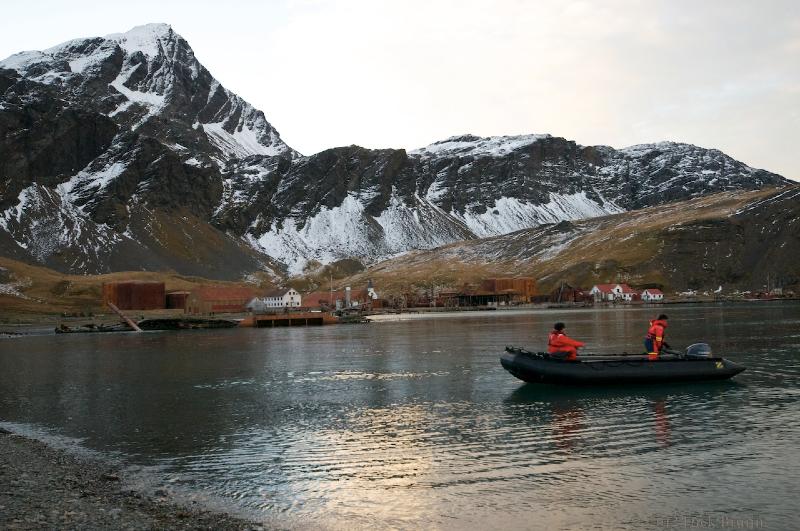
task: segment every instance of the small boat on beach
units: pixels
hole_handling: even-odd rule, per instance
[[[500,360],[503,367],[510,373],[524,382],[578,385],[598,385],[628,383],[644,383],[716,380],[728,379],[744,371],[745,367],[724,358],[713,356],[707,344],[697,344],[689,347],[686,353],[673,353],[661,355],[657,360],[649,360],[646,355],[579,356],[576,360],[566,361],[541,352],[533,352],[517,347],[507,346]]]

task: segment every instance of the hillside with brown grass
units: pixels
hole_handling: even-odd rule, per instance
[[[272,287],[268,281],[254,278],[252,283],[218,281],[166,272],[124,272],[99,275],[66,275],[47,268],[31,265],[0,257],[0,322],[6,322],[34,315],[56,315],[64,313],[72,314],[77,313],[90,314],[110,312],[102,304],[102,286],[104,282],[126,280],[140,280],[161,281],[165,283],[166,290],[190,290],[204,286],[247,286],[255,289]]]
[[[547,292],[564,281],[576,286],[589,287],[595,283],[617,281],[643,286],[660,286],[668,290],[729,288],[758,290],[769,278],[786,286],[797,285],[800,277],[800,186],[744,192],[725,192],[688,201],[677,202],[599,218],[548,225],[491,238],[460,242],[430,250],[414,252],[376,264],[363,272],[348,278],[345,282],[358,285],[371,278],[382,293],[401,293],[438,286],[456,287],[492,276],[530,276],[536,278],[541,292]]]

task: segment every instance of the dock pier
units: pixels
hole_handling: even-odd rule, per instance
[[[286,313],[273,313],[255,314],[247,317],[241,321],[239,327],[253,327],[258,328],[269,327],[310,326],[317,326],[338,323],[338,319],[327,312],[290,312]]]

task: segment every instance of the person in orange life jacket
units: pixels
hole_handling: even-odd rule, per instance
[[[656,360],[663,347],[669,348],[669,345],[665,341],[665,332],[667,325],[667,316],[664,314],[660,314],[657,319],[650,321],[650,327],[644,340],[644,344],[649,360]]]
[[[548,353],[553,354],[566,354],[565,360],[575,360],[577,357],[577,348],[585,346],[585,343],[569,338],[564,331],[565,327],[564,323],[559,322],[554,325],[554,330],[550,332],[548,342]]]

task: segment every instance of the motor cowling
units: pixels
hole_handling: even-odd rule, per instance
[[[709,344],[703,343],[697,343],[689,346],[686,351],[686,358],[709,358],[713,357],[712,349]]]

